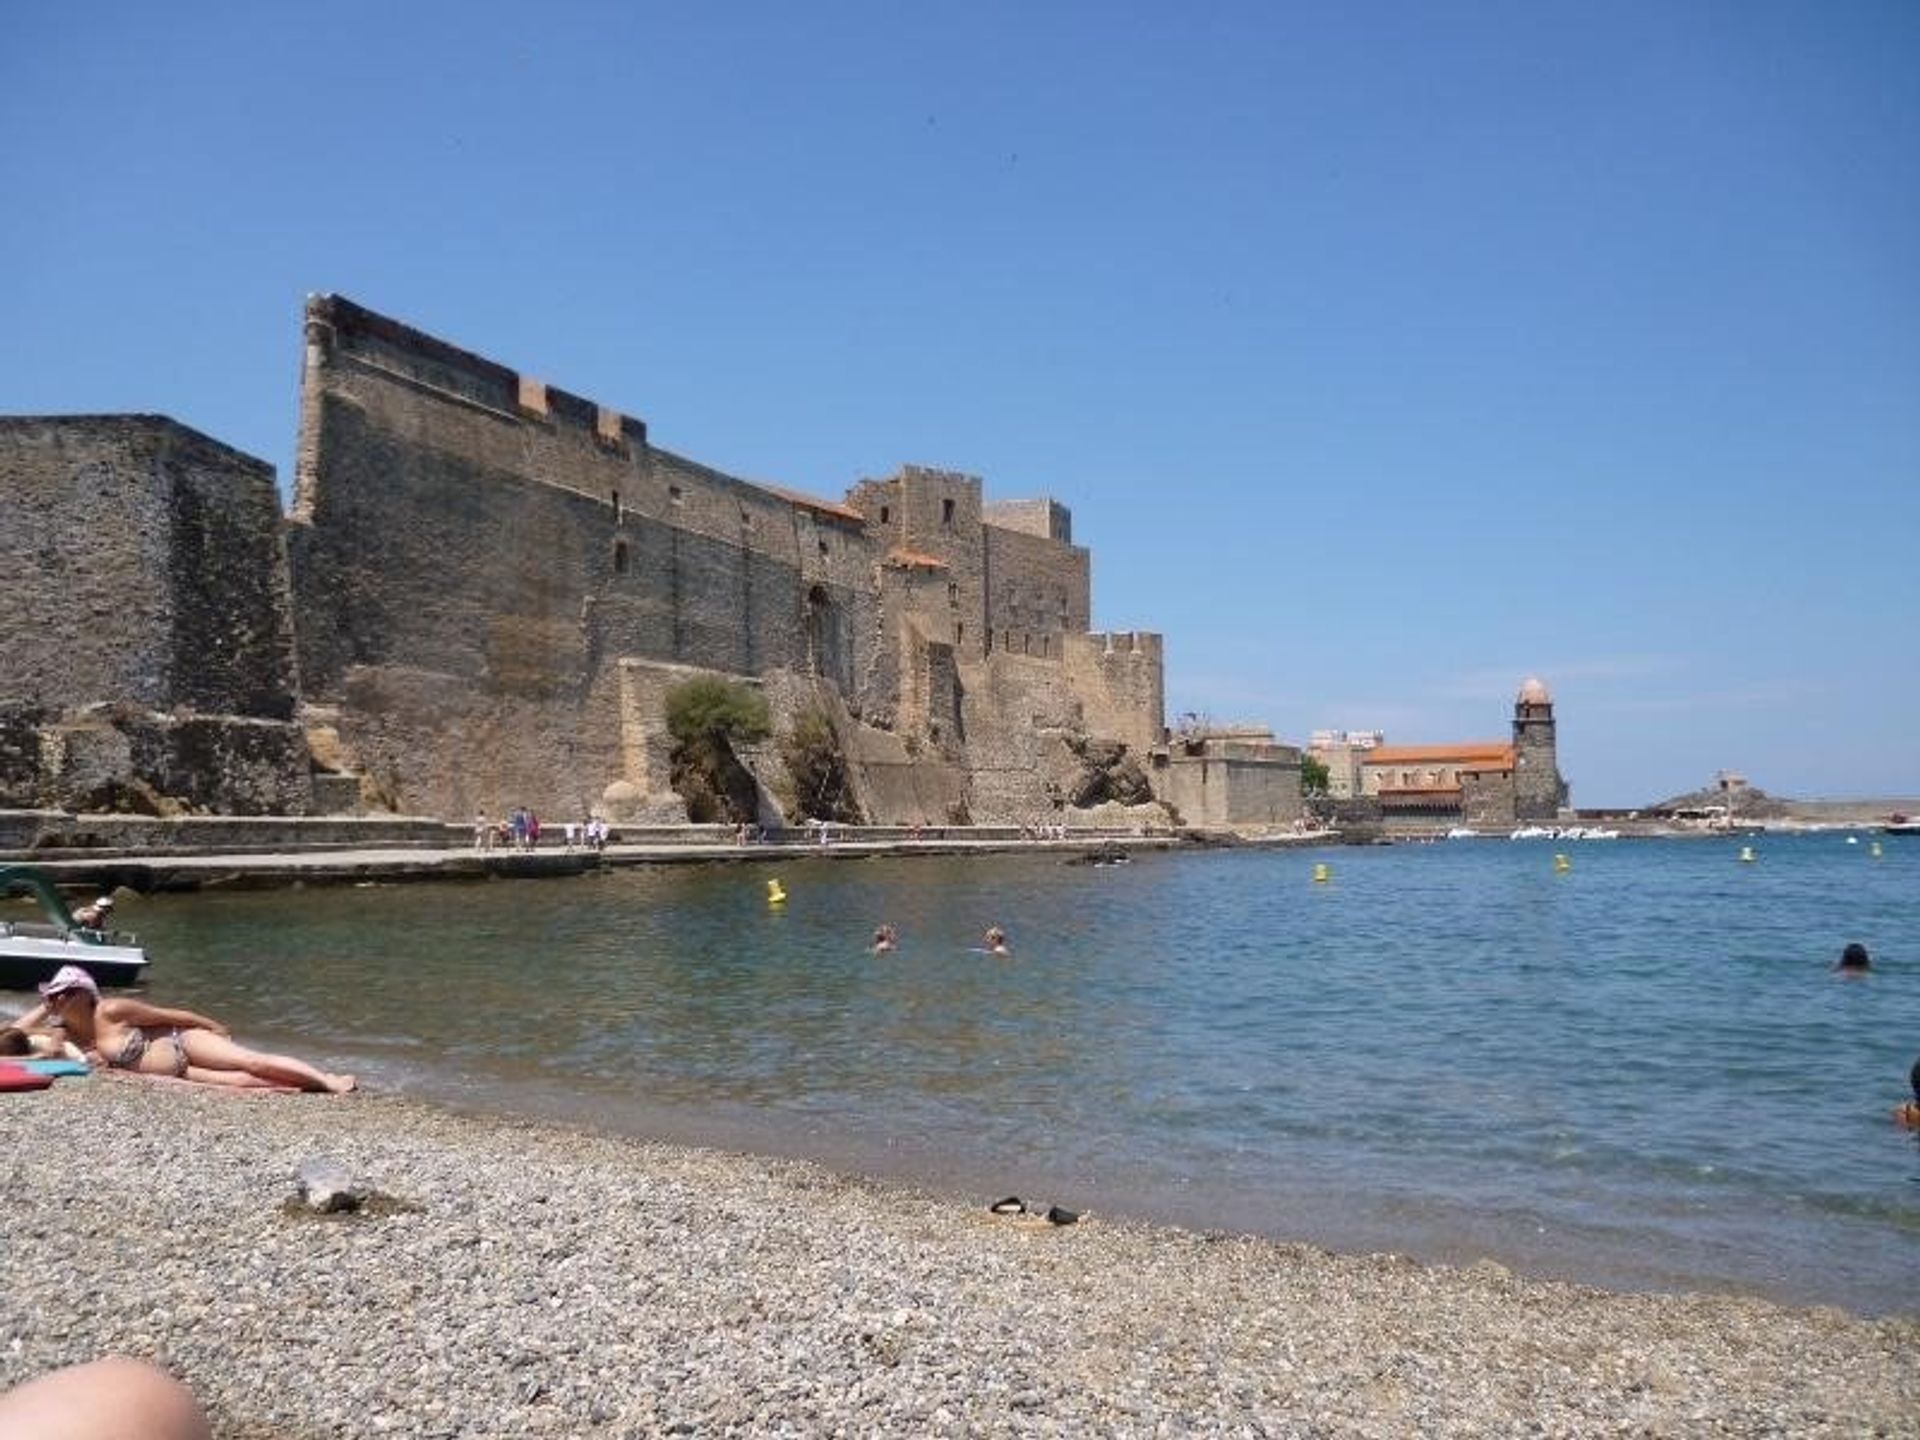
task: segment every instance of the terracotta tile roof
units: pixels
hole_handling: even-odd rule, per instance
[[[1464,742],[1449,744],[1380,746],[1359,754],[1362,766],[1377,766],[1415,764],[1449,764],[1482,768],[1507,768],[1514,764],[1514,751],[1511,742]]]
[[[897,548],[890,551],[886,558],[886,563],[904,568],[943,569],[949,568],[947,562],[933,555],[903,548]]]
[[[825,500],[796,491],[770,484],[761,484],[761,488],[795,505],[823,515],[864,525],[865,517],[861,512],[843,504]]]

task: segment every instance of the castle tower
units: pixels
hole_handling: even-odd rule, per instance
[[[1513,726],[1515,819],[1521,821],[1552,821],[1567,799],[1567,787],[1558,770],[1556,731],[1551,694],[1538,677],[1525,679],[1516,696]]]

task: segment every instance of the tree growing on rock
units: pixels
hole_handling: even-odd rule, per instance
[[[862,818],[851,788],[845,759],[830,717],[816,707],[798,715],[790,732],[781,741],[781,755],[793,784],[792,818],[858,824]]]
[[[739,759],[734,746],[758,743],[772,732],[765,696],[748,686],[716,676],[700,676],[673,687],[665,696],[665,719],[674,743],[670,765],[671,785],[686,801],[690,819],[699,822],[751,822],[757,817],[756,788],[753,777]]]

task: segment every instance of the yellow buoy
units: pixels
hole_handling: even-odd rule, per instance
[[[772,879],[767,882],[767,900],[770,905],[781,905],[788,899],[787,894],[778,879]]]
[[[1566,873],[1570,871],[1571,865],[1569,857],[1564,853],[1555,853],[1554,858],[1554,869],[1556,873]]]
[[[1738,859],[1744,863],[1753,863],[1756,859],[1756,855],[1751,847],[1743,846],[1740,851]]]
[[[1320,884],[1330,883],[1331,877],[1330,866],[1325,863],[1315,863],[1312,876],[1313,883]]]

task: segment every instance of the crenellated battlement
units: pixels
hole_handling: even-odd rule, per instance
[[[1164,637],[1157,632],[1126,631],[1122,632],[1091,632],[1076,638],[1103,656],[1120,656],[1133,655],[1151,663],[1160,663],[1163,657]]]
[[[507,417],[574,429],[602,444],[647,445],[646,422],[522,373],[361,306],[345,297],[328,294],[308,297],[305,318],[309,364],[354,363],[383,372],[386,376]]]

